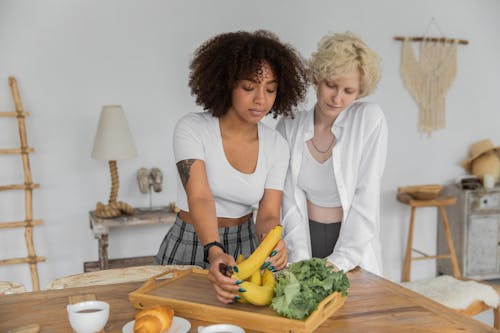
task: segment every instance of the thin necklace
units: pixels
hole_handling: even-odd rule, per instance
[[[322,154],[329,153],[332,147],[335,140],[335,137],[333,136],[331,141],[327,149],[323,151],[319,149],[318,148],[315,144],[314,142],[314,138],[311,138],[311,142],[313,146],[316,151]]]
[[[312,139],[311,137],[311,142],[313,146],[313,147],[318,153],[325,154],[330,152],[335,141],[335,136],[332,136],[332,139],[327,149],[323,151],[321,150],[315,145],[314,140],[314,135]],[[317,104],[314,109],[314,115],[315,121],[317,118],[317,106],[318,108]]]

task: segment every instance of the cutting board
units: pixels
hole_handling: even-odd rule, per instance
[[[318,305],[318,309],[311,313],[309,317],[304,320],[289,319],[279,315],[269,307],[260,307],[249,304],[236,303],[227,305],[218,301],[207,277],[208,271],[194,268],[190,270],[170,270],[155,276],[147,281],[138,289],[129,294],[129,299],[135,308],[142,309],[159,305],[168,305],[174,308],[175,315],[183,317],[217,323],[226,323],[238,325],[247,329],[273,333],[283,332],[304,333],[311,332],[319,326],[344,304],[345,300],[337,291],[327,297]],[[167,274],[172,274],[172,279],[158,280],[158,278]]]

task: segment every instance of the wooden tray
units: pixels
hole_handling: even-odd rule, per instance
[[[260,307],[249,304],[237,303],[226,305],[217,300],[207,277],[208,271],[194,268],[190,270],[170,270],[151,278],[135,291],[129,293],[129,299],[135,308],[140,309],[158,305],[168,305],[173,307],[176,315],[183,317],[217,323],[228,323],[238,325],[251,330],[274,333],[280,332],[287,333],[306,333],[311,332],[319,326],[344,304],[346,297],[342,297],[340,293],[334,292],[327,297],[318,305],[318,309],[311,313],[309,317],[304,320],[289,319],[279,315],[269,307]],[[161,276],[172,273],[172,279],[156,280]]]

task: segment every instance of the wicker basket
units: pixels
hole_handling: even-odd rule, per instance
[[[444,186],[435,184],[430,185],[423,185],[407,186],[398,188],[398,193],[405,193],[409,195],[414,199],[419,200],[430,200],[434,199],[439,196]]]

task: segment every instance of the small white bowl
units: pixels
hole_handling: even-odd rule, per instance
[[[198,333],[245,333],[244,329],[238,326],[229,324],[217,324],[215,325],[203,326],[199,326],[198,329]]]
[[[109,309],[110,307],[108,303],[101,301],[85,301],[74,304],[67,305],[68,318],[71,326],[77,333],[93,333],[101,331],[105,326],[109,317]]]

